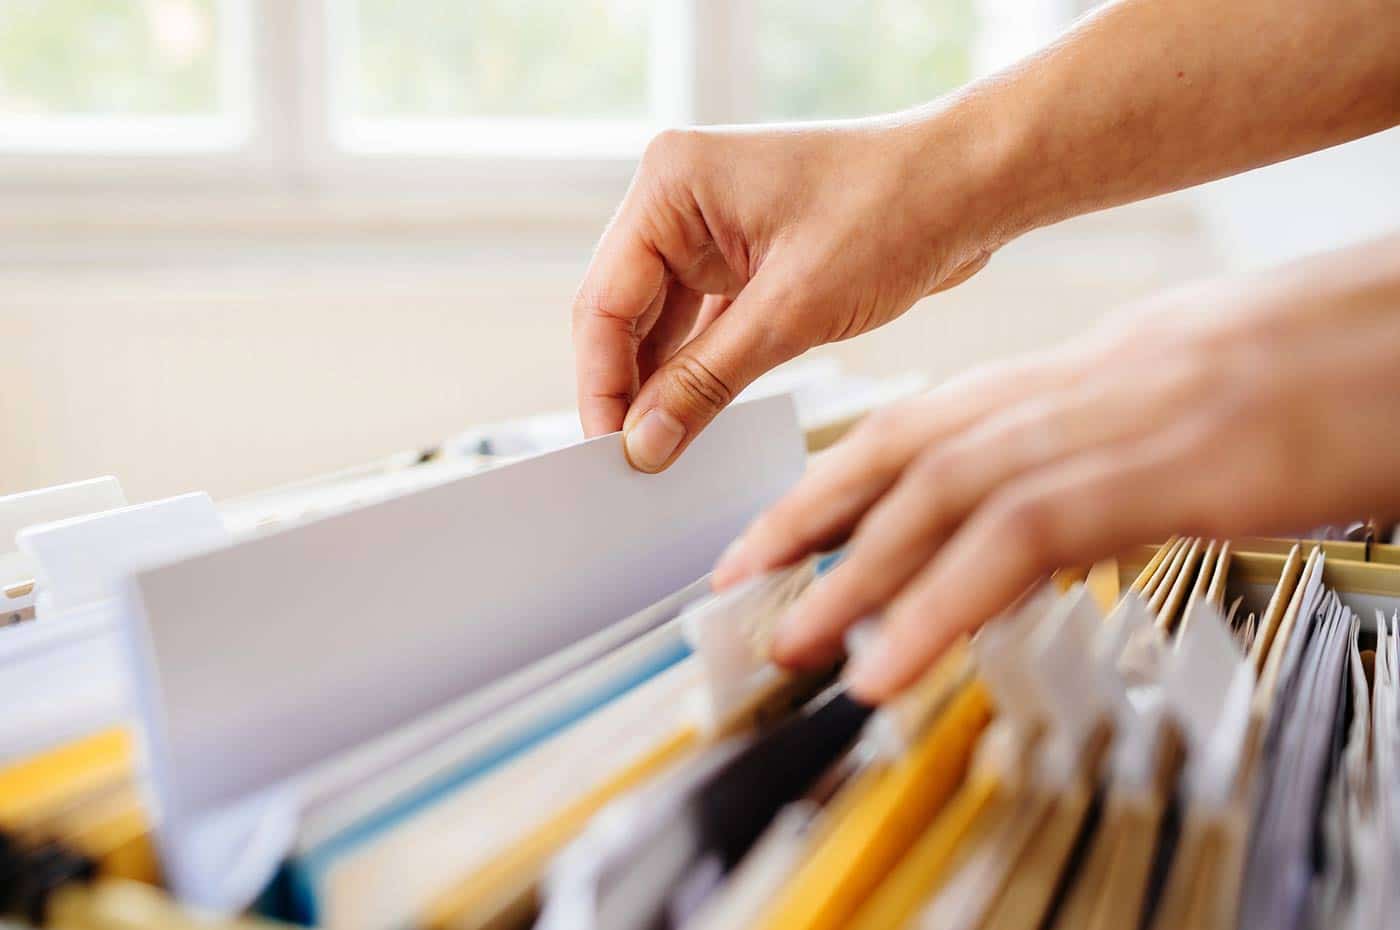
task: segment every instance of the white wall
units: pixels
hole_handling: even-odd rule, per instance
[[[1203,186],[1192,194],[1214,245],[1230,267],[1261,268],[1311,253],[1328,250],[1400,229],[1400,127],[1348,144]]]
[[[0,269],[0,343],[8,363],[0,401],[0,493],[106,473],[116,473],[136,501],[198,488],[223,498],[431,443],[475,423],[572,405],[573,374],[568,319],[570,299],[591,247],[592,229],[558,241],[503,233],[498,240],[427,238],[396,234],[327,246],[295,241],[242,245],[195,241],[166,243],[153,253],[130,249],[104,262],[67,263],[62,242]],[[1137,295],[1218,267],[1188,214],[1150,205],[1077,220],[1011,245],[973,282],[933,299],[887,329],[827,350],[857,370],[875,373],[920,370],[937,380],[985,359],[1042,346],[1081,329],[1100,314]]]
[[[469,229],[444,207],[405,225],[339,217],[318,225],[278,219],[255,231],[176,235],[157,221],[155,239],[126,230],[119,210],[92,231],[68,217],[25,239],[25,219],[0,230],[0,494],[105,473],[117,473],[137,501],[198,488],[223,498],[433,443],[472,424],[572,405],[568,304],[604,215],[561,225],[501,220]],[[1256,267],[1400,228],[1400,130],[1180,195],[1076,220],[1012,243],[974,281],[925,303],[888,328],[827,350],[863,373],[923,371],[935,381],[981,361],[1053,343],[1133,297],[1222,270]],[[128,217],[137,231],[152,218]]]

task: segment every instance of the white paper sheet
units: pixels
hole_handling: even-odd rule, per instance
[[[131,710],[124,638],[106,613],[96,611],[70,614],[59,623],[29,622],[4,630],[0,640],[0,703],[20,711],[0,716],[0,763],[41,751],[128,719]]]
[[[216,870],[207,858],[198,873],[182,868],[176,848],[205,844],[196,835],[217,811],[285,781],[626,617],[699,577],[752,516],[795,482],[806,455],[791,401],[784,397],[737,405],[718,418],[677,463],[663,475],[643,475],[628,467],[616,434],[139,573],[128,590],[137,695],[147,726],[153,784],[162,809],[162,848],[172,854],[167,866],[176,890],[194,903],[225,908],[238,905],[219,890]]]

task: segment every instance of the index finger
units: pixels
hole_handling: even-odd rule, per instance
[[[778,568],[846,536],[891,487],[922,447],[936,445],[972,426],[997,409],[1062,385],[1071,375],[1063,365],[1039,356],[1009,363],[981,367],[952,380],[921,397],[874,412],[852,434],[820,458],[792,490],[752,523],[715,569],[714,584],[720,590],[753,575]]]
[[[620,430],[631,402],[640,388],[637,352],[640,344],[639,322],[663,287],[666,272],[663,260],[630,225],[622,215],[603,237],[575,298],[573,309],[573,338],[580,419],[587,437]]]
[[[958,635],[975,629],[1008,607],[1036,581],[1063,564],[1087,564],[1121,551],[1127,545],[1165,536],[1232,490],[1219,480],[1181,481],[1182,461],[1191,461],[1176,436],[1117,444],[1079,456],[1009,484],[971,516],[927,566],[888,606],[876,645],[864,653],[850,672],[850,684],[862,699],[880,702],[903,688]]]

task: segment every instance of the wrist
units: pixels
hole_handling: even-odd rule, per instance
[[[920,109],[895,116],[886,130],[900,138],[904,181],[923,239],[948,252],[943,262],[955,267],[983,258],[1018,236],[1055,220],[1038,195],[1031,132],[1016,116],[1016,108],[1007,106],[994,86],[982,81]]]

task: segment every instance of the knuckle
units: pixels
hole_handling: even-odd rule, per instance
[[[925,415],[924,406],[932,406],[931,402],[919,403],[924,398],[918,398],[913,401],[908,400],[880,407],[865,415],[852,433],[862,441],[876,448],[906,448],[913,439],[915,431],[924,432],[919,426],[929,418]],[[901,466],[907,461],[901,461]]]
[[[1183,372],[1189,395],[1194,399],[1204,402],[1218,395],[1229,382],[1231,368],[1228,356],[1218,348],[1205,344],[1197,343],[1191,348],[1183,366]]]
[[[1191,329],[1189,336],[1189,345],[1198,356],[1216,359],[1223,359],[1233,355],[1245,334],[1240,332],[1236,322],[1228,318],[1221,319],[1206,319]]]
[[[580,286],[575,295],[573,306],[573,320],[576,327],[581,320],[589,318],[599,318],[609,321],[625,322],[630,326],[630,322],[621,311],[621,305],[614,291],[605,284],[597,283],[587,283]]]
[[[764,338],[767,357],[786,360],[795,358],[818,344],[819,340],[815,338],[809,325],[801,318],[792,319],[780,317],[774,320],[771,326],[765,327]]]
[[[822,591],[831,596],[835,602],[843,605],[847,613],[863,614],[882,604],[887,592],[879,567],[866,564],[864,559],[856,558],[862,553],[854,550],[841,567],[847,571],[833,571]]]
[[[956,445],[942,445],[933,448],[921,454],[911,465],[909,469],[908,478],[921,492],[935,500],[955,487],[962,472],[964,457]]]
[[[572,303],[572,320],[576,327],[582,319],[594,312],[597,305],[597,288],[585,281],[575,292]]]
[[[885,408],[867,416],[852,437],[852,441],[861,445],[872,468],[882,472],[897,473],[907,462],[905,451],[906,442],[902,438],[904,419],[896,408]]]
[[[727,406],[737,393],[720,375],[698,358],[690,354],[680,354],[673,359],[669,374],[673,399],[691,414],[711,415]]]
[[[886,436],[898,429],[905,417],[905,412],[901,409],[903,405],[889,405],[873,410],[863,418],[853,435],[871,441],[877,441],[882,437]]]
[[[1008,465],[1019,467],[1055,461],[1064,452],[1072,430],[1074,413],[1074,396],[1056,393],[1027,401],[1007,416],[992,423],[983,435],[984,447],[1004,458]]]
[[[744,535],[748,544],[766,548],[795,536],[803,508],[795,506],[790,497],[786,497],[758,516]]]
[[[910,482],[917,495],[921,522],[927,532],[931,533],[941,531],[956,519],[960,466],[957,454],[940,450],[920,457],[909,467],[906,480]]]
[[[997,533],[1012,541],[1021,559],[1033,570],[1043,570],[1055,566],[1061,559],[1061,530],[1058,510],[1051,499],[1039,494],[1013,491],[1006,494],[1002,500],[993,504],[992,523]]]
[[[649,169],[668,168],[687,165],[696,158],[702,134],[696,130],[680,128],[669,128],[655,135],[645,149],[642,160],[642,165]]]
[[[1262,371],[1237,370],[1233,378],[1224,383],[1218,397],[1218,402],[1224,415],[1236,420],[1248,422],[1245,418],[1269,416],[1275,413],[1282,399],[1269,380],[1275,373],[1271,367]]]
[[[1168,410],[1197,409],[1212,402],[1219,397],[1223,381],[1223,368],[1217,364],[1213,354],[1193,346],[1176,353],[1161,367],[1158,400]]]
[[[1198,478],[1199,484],[1194,495],[1189,496],[1182,508],[1182,517],[1197,534],[1215,537],[1228,537],[1248,529],[1259,509],[1259,499],[1253,487],[1237,480],[1236,476],[1224,471],[1214,471]]]
[[[1282,456],[1275,431],[1251,429],[1243,436],[1241,423],[1258,422],[1260,414],[1246,412],[1253,401],[1228,401],[1189,424],[1172,457],[1184,466],[1189,464],[1195,484],[1189,507],[1192,526],[1211,536],[1227,536],[1257,530],[1260,519],[1268,516],[1270,510],[1297,494],[1297,488],[1307,484],[1298,470],[1315,444],[1306,439],[1302,447]],[[1270,467],[1261,467],[1260,462],[1268,462]]]

